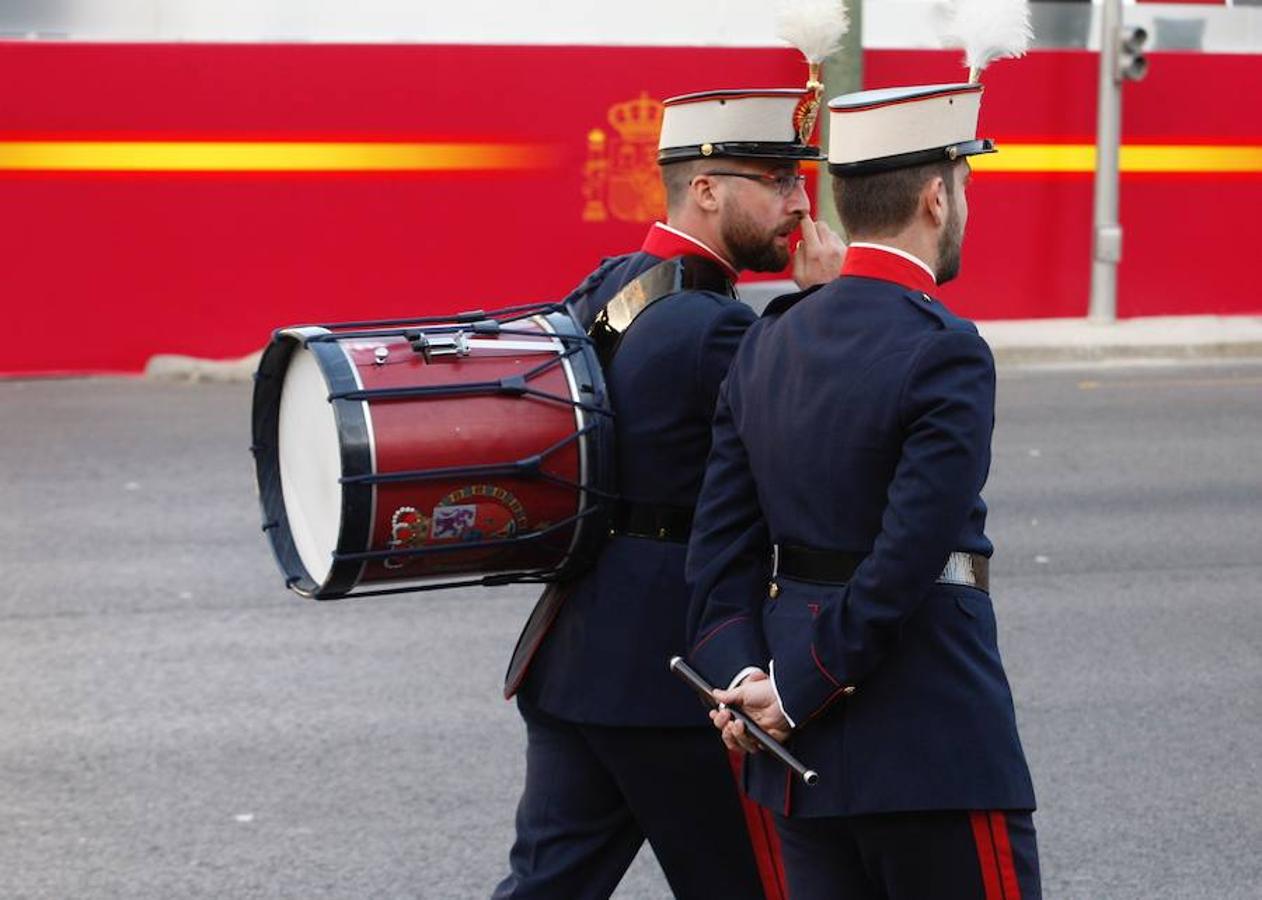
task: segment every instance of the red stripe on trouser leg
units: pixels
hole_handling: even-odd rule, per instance
[[[769,900],[788,900],[787,882],[779,840],[769,813],[739,790],[744,759],[744,754],[729,750],[729,761],[736,781],[747,828],[765,895]]]
[[[990,812],[990,823],[1005,900],[1020,900],[1020,890],[1017,878],[1005,814],[1000,811]]]
[[[983,812],[970,812],[969,815],[976,846],[985,893],[985,900],[1004,900],[996,860],[987,814]]]
[[[765,808],[759,807],[759,812],[761,816],[765,832],[767,834],[774,868],[775,883],[783,900],[789,900],[789,894],[787,884],[787,875],[785,871],[784,858],[771,811]]]

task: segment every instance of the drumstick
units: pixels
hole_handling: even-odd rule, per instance
[[[779,742],[754,722],[752,718],[738,707],[718,703],[713,694],[714,688],[679,656],[675,656],[670,661],[670,670],[687,683],[711,705],[728,711],[735,718],[742,722],[750,736],[759,744],[801,777],[802,781],[809,786],[815,785],[819,778],[817,771],[808,768]]]

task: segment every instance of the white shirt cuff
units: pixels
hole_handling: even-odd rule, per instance
[[[763,671],[760,667],[754,666],[747,666],[739,672],[731,681],[728,686],[727,690],[732,690],[738,686],[748,677],[754,673]]]
[[[796,724],[789,716],[785,709],[775,682],[774,667],[774,659],[769,663],[769,680],[778,705],[782,714],[791,728],[796,728]]]

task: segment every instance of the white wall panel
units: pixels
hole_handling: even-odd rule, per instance
[[[594,0],[293,0],[0,0],[0,30],[9,34],[33,32],[61,34],[85,40],[169,40],[246,41],[290,39],[318,41],[476,43],[694,45],[775,46],[774,3],[767,0],[636,0],[632,3],[601,3]]]
[[[635,0],[625,3],[591,0],[0,0],[0,35],[99,40],[172,41],[269,41],[660,45],[781,46],[775,35],[775,0]],[[1262,52],[1262,9],[1261,0],[1235,0],[1232,6],[1140,4],[1127,0],[1125,20],[1171,39],[1193,33],[1204,50],[1218,52]],[[939,0],[865,0],[862,43],[869,48],[932,48],[938,46]],[[1090,4],[1034,3],[1036,46],[1094,46],[1098,42]]]

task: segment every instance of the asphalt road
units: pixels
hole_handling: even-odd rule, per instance
[[[484,898],[503,873],[522,770],[523,729],[499,690],[503,667],[534,591],[516,588],[316,604],[286,594],[259,529],[248,453],[248,387],[113,380],[0,382],[0,896],[6,898]],[[1005,655],[1041,805],[1038,815],[1046,897],[1088,900],[1257,898],[1262,895],[1262,364],[1003,371],[989,504],[997,555],[992,574]],[[643,853],[617,895],[624,900],[668,896],[652,858]]]

